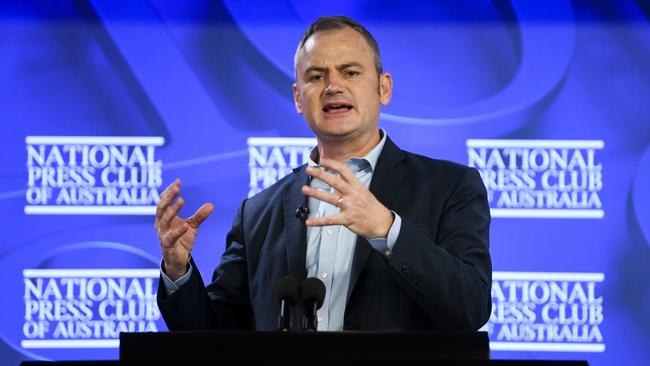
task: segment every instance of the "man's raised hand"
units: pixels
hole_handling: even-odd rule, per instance
[[[335,189],[333,193],[319,190],[306,185],[302,187],[303,194],[340,208],[340,213],[320,218],[312,217],[305,221],[306,225],[311,227],[337,225],[343,225],[355,233],[366,238],[386,238],[394,220],[393,214],[357,179],[355,175],[345,164],[332,160],[321,159],[320,165],[337,173],[338,176],[317,167],[307,167],[307,174],[324,182]]]
[[[176,216],[185,203],[183,197],[178,197],[180,193],[180,180],[176,179],[173,183],[168,186],[160,195],[160,200],[157,206],[156,213],[155,227],[160,243],[163,255],[165,273],[174,281],[181,277],[185,274],[190,252],[193,248],[198,229],[204,220],[212,213],[214,206],[210,203],[203,204],[191,217],[184,219]]]

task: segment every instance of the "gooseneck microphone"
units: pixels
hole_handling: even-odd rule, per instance
[[[286,276],[279,279],[276,286],[276,300],[280,305],[280,311],[278,325],[278,331],[292,331],[291,318],[292,307],[296,304],[299,298],[299,283],[293,276]]]
[[[306,278],[302,283],[300,292],[301,294],[301,303],[303,304],[305,312],[303,323],[303,330],[308,331],[317,331],[317,311],[323,304],[326,292],[325,286],[321,280],[317,278],[312,277],[310,278]]]

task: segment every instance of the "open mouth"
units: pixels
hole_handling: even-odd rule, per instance
[[[345,103],[327,103],[322,109],[325,113],[329,113],[333,114],[338,113],[343,113],[348,111],[354,108],[350,105]]]

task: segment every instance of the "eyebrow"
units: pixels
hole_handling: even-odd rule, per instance
[[[344,70],[351,67],[355,67],[364,68],[362,67],[364,66],[357,62],[350,62],[342,64],[336,66],[337,71],[338,70]],[[303,74],[306,75],[313,71],[320,72],[326,72],[327,68],[319,66],[311,66],[307,68]]]

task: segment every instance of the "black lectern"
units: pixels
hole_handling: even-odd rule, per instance
[[[120,338],[120,361],[134,362],[155,361],[270,361],[284,362],[313,360],[319,362],[323,361],[380,360],[489,360],[489,341],[486,332],[444,332],[307,332],[295,333],[273,332],[164,332],[162,333],[121,333]]]

